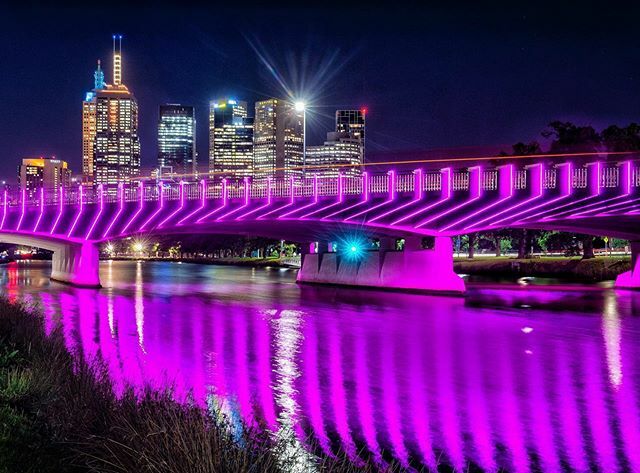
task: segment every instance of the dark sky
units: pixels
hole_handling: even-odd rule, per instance
[[[241,2],[243,9],[184,2],[177,6],[161,3],[135,8],[123,4],[95,9],[85,5],[51,8],[37,5],[3,8],[0,18],[0,146],[3,177],[13,177],[20,157],[32,155],[53,155],[69,161],[76,172],[81,168],[81,100],[91,86],[95,61],[101,57],[111,82],[111,34],[123,33],[124,81],[139,99],[142,161],[145,168],[155,165],[157,108],[160,103],[175,102],[197,106],[199,161],[207,161],[207,103],[225,94],[252,102],[268,96],[286,96],[283,89],[261,61],[256,50],[268,58],[291,90],[309,97],[313,107],[308,118],[308,144],[320,143],[331,126],[336,107],[368,107],[367,144],[370,153],[447,148],[464,155],[466,150],[504,148],[515,141],[535,139],[550,120],[565,119],[598,127],[640,120],[640,41],[637,9],[608,2],[577,7],[555,5],[522,7],[498,3],[437,9],[392,1],[385,7],[325,2],[323,7],[268,6]]]

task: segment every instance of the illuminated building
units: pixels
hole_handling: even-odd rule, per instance
[[[19,166],[18,179],[21,190],[25,190],[28,198],[37,198],[39,189],[43,188],[48,189],[57,189],[60,187],[68,187],[70,180],[70,172],[67,162],[58,159],[50,158],[39,157],[35,158],[24,158],[21,165]]]
[[[357,176],[361,174],[361,169],[358,165],[362,164],[362,145],[360,139],[356,138],[345,132],[340,133],[336,132],[331,132],[327,134],[327,139],[323,145],[315,146],[307,146],[306,155],[307,164],[305,169],[307,174],[314,175],[335,177],[340,173],[346,176]]]
[[[134,96],[122,82],[122,61],[121,36],[114,36],[113,67],[113,84],[106,84],[99,62],[94,77],[94,89],[86,94],[83,104],[83,181],[87,183],[104,184],[114,184],[129,180],[138,176],[140,171],[140,144],[138,134],[138,105]],[[116,49],[116,38],[119,42]]]
[[[209,171],[211,176],[226,177],[247,177],[253,175],[253,140],[254,128],[253,119],[247,117],[247,102],[230,99],[211,102],[209,113]]]
[[[303,175],[304,110],[296,109],[293,103],[277,99],[269,99],[255,103],[254,138],[254,175],[260,179],[269,176],[284,177],[294,176],[299,177]]]
[[[360,140],[361,146],[361,162],[364,163],[365,154],[365,121],[366,109],[360,110],[336,110],[336,126],[335,131],[339,133],[346,133],[353,138]]]
[[[168,104],[159,106],[158,139],[158,163],[160,176],[171,174],[184,175],[195,174],[197,170],[197,164],[195,147],[196,139],[196,123],[194,111],[194,107],[175,104]]]

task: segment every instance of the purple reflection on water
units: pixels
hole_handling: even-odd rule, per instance
[[[47,331],[60,324],[67,348],[88,360],[102,357],[119,393],[129,384],[139,390],[146,384],[161,389],[171,385],[178,400],[192,396],[200,406],[216,406],[240,428],[240,422],[282,435],[293,433],[300,443],[310,438],[328,455],[344,448],[354,460],[370,458],[383,466],[392,458],[409,468],[434,467],[440,460],[465,471],[468,466],[485,471],[640,471],[640,366],[635,362],[640,354],[640,294],[588,288],[553,290],[531,287],[524,289],[471,286],[467,299],[297,286],[294,271],[262,270],[154,263],[113,263],[104,263],[101,276],[107,287],[101,290],[76,289],[48,282],[48,268],[0,268],[0,281],[7,295],[43,306]]]

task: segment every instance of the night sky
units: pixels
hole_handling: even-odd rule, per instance
[[[207,102],[226,95],[251,102],[271,96],[286,97],[286,92],[259,56],[267,58],[292,93],[309,98],[308,144],[319,144],[332,127],[335,108],[368,107],[367,151],[387,155],[409,150],[454,150],[458,155],[509,148],[510,143],[538,138],[540,130],[551,120],[565,119],[598,127],[640,121],[640,36],[637,18],[640,10],[603,2],[599,6],[561,7],[520,7],[502,4],[435,9],[392,1],[387,8],[327,3],[321,8],[297,8],[288,3],[277,7],[239,2],[243,9],[182,2],[180,7],[163,4],[134,8],[121,4],[110,8],[32,6],[4,8],[0,17],[0,146],[3,176],[13,179],[21,156],[54,155],[70,162],[74,171],[81,171],[81,100],[92,85],[96,59],[101,58],[111,83],[111,34],[123,33],[124,82],[139,100],[142,161],[145,168],[155,165],[158,104],[170,102],[196,106],[199,161],[207,161]]]

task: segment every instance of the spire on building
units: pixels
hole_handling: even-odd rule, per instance
[[[99,59],[97,62],[97,68],[94,73],[94,86],[95,90],[104,89],[106,86],[104,78],[104,73],[101,68],[101,62]]]
[[[122,35],[115,35],[114,33],[113,38],[113,86],[120,86],[122,83]]]

